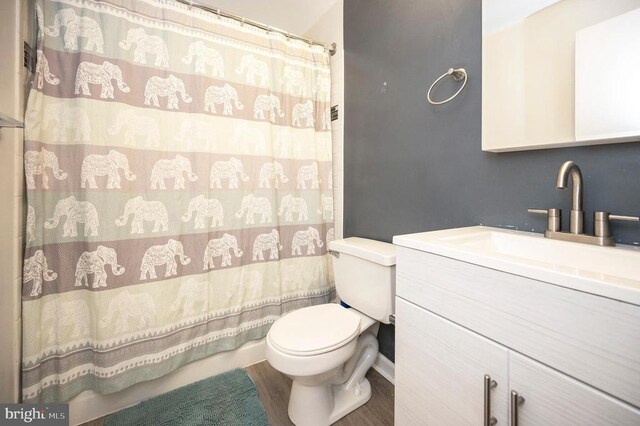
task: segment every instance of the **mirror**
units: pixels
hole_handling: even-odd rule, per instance
[[[483,0],[483,65],[482,150],[500,152],[582,145],[640,141],[640,80],[636,75],[640,67],[640,2],[636,0]]]

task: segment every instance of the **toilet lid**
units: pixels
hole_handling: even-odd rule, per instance
[[[268,334],[269,340],[276,348],[285,353],[300,356],[309,356],[329,352],[346,344],[359,335],[360,329],[360,317],[347,309],[337,304],[324,304],[297,310],[281,318],[274,323]]]

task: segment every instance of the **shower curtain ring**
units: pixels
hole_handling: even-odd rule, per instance
[[[217,10],[217,15],[218,19],[221,19],[221,15],[219,7]]]

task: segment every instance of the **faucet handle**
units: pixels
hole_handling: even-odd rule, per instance
[[[610,220],[640,222],[640,217],[636,216],[631,216],[619,215],[611,214],[607,212],[594,212],[594,233],[596,237],[610,237],[609,222]]]
[[[529,208],[527,212],[534,214],[543,214],[547,215],[547,230],[557,232],[561,232],[561,209],[552,208],[548,209],[533,209]]]
[[[609,219],[612,220],[623,221],[640,222],[640,217],[636,216],[629,216],[621,215],[609,214]]]

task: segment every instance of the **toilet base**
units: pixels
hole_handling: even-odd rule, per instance
[[[297,426],[327,426],[334,423],[351,412],[363,405],[371,398],[371,385],[365,377],[361,382],[349,389],[346,384],[313,386],[305,386],[293,381],[288,410],[289,419]]]
[[[371,386],[365,375],[373,364],[378,352],[378,342],[376,336],[369,332],[363,332],[358,339],[354,354],[344,365],[320,375],[293,378],[288,410],[289,417],[296,426],[328,426],[364,404],[371,398]]]
[[[359,385],[359,392],[356,394],[355,390],[347,390],[344,385],[333,385],[335,404],[333,411],[329,419],[329,424],[334,423],[346,415],[368,402],[371,397],[372,392],[370,382],[365,378]]]

